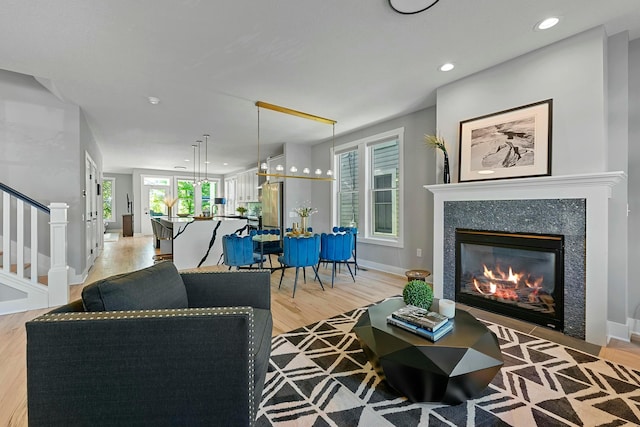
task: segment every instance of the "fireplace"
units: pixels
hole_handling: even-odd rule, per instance
[[[461,303],[517,318],[562,331],[564,330],[564,236],[551,234],[513,233],[501,231],[488,231],[464,229],[455,229],[455,299]]]

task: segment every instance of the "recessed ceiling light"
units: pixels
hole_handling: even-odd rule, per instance
[[[226,162],[224,162],[223,165],[226,166],[229,164]]]
[[[153,105],[156,105],[160,103],[160,99],[156,97],[150,96],[148,98],[148,102]]]
[[[539,22],[535,25],[535,29],[538,30],[544,30],[549,29],[553,27],[557,24],[559,23],[560,19],[559,17],[549,17]]]
[[[190,159],[184,159],[185,162],[190,162]]]
[[[441,72],[442,71],[449,71],[455,68],[454,64],[450,63],[445,63],[439,68]]]

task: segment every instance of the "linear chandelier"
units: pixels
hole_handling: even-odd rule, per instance
[[[291,166],[287,174],[284,170],[284,168],[281,164],[276,167],[276,173],[269,173],[267,163],[261,163],[260,154],[260,109],[262,108],[311,120],[317,121],[323,123],[332,125],[332,147],[334,147],[335,141],[335,124],[338,123],[334,120],[310,114],[261,101],[256,102],[258,117],[258,136],[257,141],[258,147],[257,151],[258,159],[258,176],[285,178],[293,178],[314,180],[321,181],[334,181],[332,169],[326,170],[326,176],[323,176],[322,170],[318,168],[314,170],[314,175],[311,175],[311,171],[309,167],[304,167],[301,174],[297,174],[298,170],[297,166]]]

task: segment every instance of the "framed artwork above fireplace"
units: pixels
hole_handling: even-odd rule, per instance
[[[552,98],[539,102],[467,120],[460,122],[459,141],[459,182],[542,176],[551,175]]]

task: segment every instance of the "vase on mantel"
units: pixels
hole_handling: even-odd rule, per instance
[[[308,224],[308,217],[306,216],[301,216],[300,219],[300,228],[303,234],[307,232]]]
[[[447,152],[444,152],[444,157],[443,178],[443,183],[447,184],[450,183],[450,178],[449,161]]]

